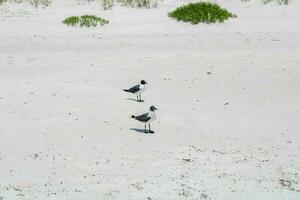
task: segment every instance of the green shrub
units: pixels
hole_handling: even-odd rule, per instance
[[[48,6],[52,3],[51,2],[50,0],[28,0],[28,1],[30,4],[35,6],[36,8],[40,5],[44,6]]]
[[[282,4],[287,5],[289,4],[289,0],[261,0],[262,2],[262,3],[266,4],[272,2],[276,2],[281,5],[284,5]],[[241,0],[241,1],[245,2],[249,2],[252,0]]]
[[[118,2],[123,6],[126,7],[143,8],[150,8],[157,7],[158,5],[158,4],[157,0],[115,0]]]
[[[50,5],[52,0],[0,0],[0,4],[6,2],[20,3],[27,2],[36,7],[37,9],[39,5],[43,6],[48,6]]]
[[[115,5],[120,5],[125,7],[142,8],[154,8],[158,6],[158,0],[99,0],[102,1],[102,6],[104,10],[106,10],[111,8]]]
[[[64,19],[63,23],[68,25],[73,26],[77,25],[79,23],[79,19],[81,19],[77,16],[73,16],[65,18],[65,21]]]
[[[204,23],[210,23],[223,22],[228,19],[231,18],[236,17],[236,15],[231,13],[225,9],[222,8],[216,4],[207,2],[200,2],[196,3],[190,3],[186,5],[177,8],[173,11],[168,14],[170,18],[171,17],[176,19],[179,21],[190,22],[193,24],[197,24],[201,22]]]
[[[82,16],[73,16],[65,18],[66,19],[62,22],[67,25],[74,26],[78,25],[82,27],[89,27],[94,26],[94,27],[98,25],[104,25],[108,23],[109,21],[103,18],[92,15],[86,15]]]
[[[102,6],[104,10],[106,10],[112,8],[114,4],[114,0],[102,0]]]
[[[286,5],[290,2],[287,0],[263,0],[263,3],[266,4],[273,1],[276,1],[280,4],[285,4]]]
[[[159,0],[76,0],[79,2],[83,1],[84,2],[86,1],[91,2],[93,1],[101,3],[104,10],[110,9],[115,5],[120,5],[125,7],[142,8],[153,8],[158,6],[158,1],[161,1]],[[0,4],[1,4],[5,2],[13,2],[17,3],[28,2],[36,7],[43,6],[49,6],[52,1],[53,0],[0,0]]]

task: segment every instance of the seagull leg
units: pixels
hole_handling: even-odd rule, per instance
[[[147,133],[146,126],[146,125],[145,123],[144,129],[145,133]]]
[[[149,133],[153,133],[155,132],[151,130],[150,123],[149,124]]]
[[[139,96],[137,94],[137,101],[139,101]]]

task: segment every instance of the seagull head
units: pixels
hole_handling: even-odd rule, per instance
[[[158,109],[154,106],[151,106],[150,109],[150,111],[154,111]]]
[[[140,80],[142,81],[140,82],[143,86],[144,85],[148,83],[144,80]]]

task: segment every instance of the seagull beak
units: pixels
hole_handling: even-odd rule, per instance
[[[158,108],[154,107],[155,110],[158,110],[156,109]]]

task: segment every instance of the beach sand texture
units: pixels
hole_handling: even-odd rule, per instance
[[[255,1],[247,3],[230,0],[218,1],[220,5],[239,16],[220,24],[203,24],[193,25],[177,21],[168,17],[167,13],[189,1],[166,0],[160,3],[158,9],[137,9],[117,7],[103,11],[99,5],[94,3],[77,5],[76,1],[55,1],[50,7],[36,9],[28,4],[6,4],[0,6],[0,194],[1,200],[97,200],[101,199],[142,200],[212,199],[217,200],[300,200],[300,1],[292,1],[287,7],[273,4],[263,5]],[[92,14],[109,19],[109,24],[93,28],[68,27],[62,23],[66,16]],[[156,121],[151,124],[156,134],[143,134],[143,125],[129,117],[133,114],[140,114],[148,110],[151,104],[158,108]],[[138,83],[143,79],[148,82],[148,87],[143,97],[144,103],[133,101],[136,97],[121,90]]]

